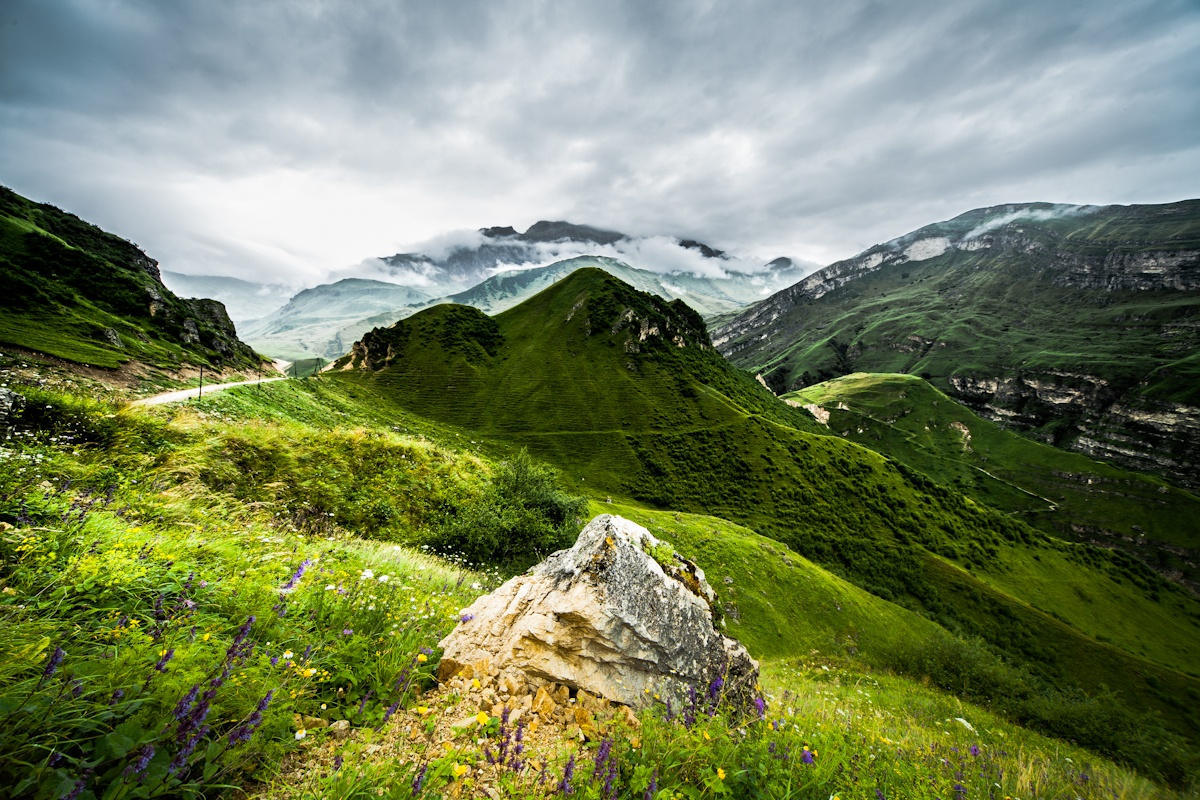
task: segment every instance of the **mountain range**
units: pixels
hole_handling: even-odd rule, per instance
[[[485,228],[427,248],[428,252],[408,252],[370,260],[335,274],[336,280],[312,286],[291,298],[283,286],[212,276],[187,276],[167,272],[166,280],[181,293],[213,296],[226,304],[246,341],[264,353],[290,359],[335,358],[347,352],[351,344],[373,327],[385,326],[427,305],[453,301],[496,312],[520,302],[581,265],[580,256],[634,285],[669,299],[683,299],[706,316],[733,313],[798,279],[816,266],[781,256],[766,264],[749,263],[695,240],[664,237],[640,237],[562,221],[538,221],[521,234],[508,226]],[[350,311],[357,302],[363,310],[356,316]],[[408,294],[388,286],[406,286]]]
[[[1019,204],[979,209],[922,228],[834,264],[724,320],[713,331],[714,342],[736,365],[755,371],[778,393],[858,371],[919,374],[986,417],[1051,443],[1133,468],[1156,471],[1191,488],[1200,482],[1200,200],[1161,205],[1104,207]]]

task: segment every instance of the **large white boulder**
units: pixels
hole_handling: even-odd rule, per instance
[[[601,515],[588,523],[572,548],[556,552],[524,574],[510,580],[463,611],[463,620],[440,644],[443,652],[438,674],[446,681],[468,666],[489,662],[497,672],[518,673],[530,684],[557,683],[635,707],[670,701],[678,712],[692,704],[707,705],[718,694],[744,708],[753,700],[759,667],[738,642],[720,632],[714,622],[715,595],[701,571],[639,525],[614,515]]]

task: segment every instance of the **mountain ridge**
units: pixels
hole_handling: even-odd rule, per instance
[[[989,418],[1025,430],[1040,439],[1139,470],[1156,471],[1193,488],[1200,479],[1200,358],[1195,355],[1200,344],[1200,200],[1150,206],[1065,206],[1049,204],[1012,204],[979,209],[921,228],[818,271],[719,325],[713,334],[717,347],[738,365],[758,372],[779,393],[854,371],[927,373],[936,385]]]

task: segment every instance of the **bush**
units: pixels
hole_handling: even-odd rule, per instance
[[[511,459],[500,463],[483,491],[461,507],[436,530],[429,543],[438,552],[460,554],[471,562],[495,564],[518,572],[554,551],[571,545],[586,514],[586,499],[565,493],[559,488],[557,471],[533,460],[524,449]]]

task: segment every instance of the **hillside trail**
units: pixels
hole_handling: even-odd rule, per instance
[[[129,405],[136,406],[151,406],[183,401],[201,396],[201,392],[207,394],[238,386],[262,384],[288,379],[285,376],[271,378],[250,380],[216,384],[211,384],[200,387],[166,392],[135,400]]]

